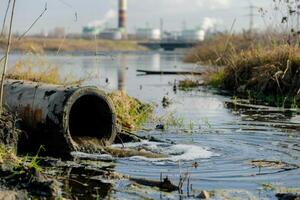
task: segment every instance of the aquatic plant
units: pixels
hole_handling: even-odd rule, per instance
[[[160,123],[158,124],[164,128],[160,128],[159,130],[166,131],[166,130],[171,128],[178,129],[185,129],[184,118],[180,116],[175,116],[175,113],[173,112],[168,112],[161,116],[154,116],[154,118],[152,120],[153,123]]]
[[[205,118],[202,118],[202,120],[205,126],[209,129],[213,128],[212,127],[212,125],[210,123],[208,118],[207,117],[203,117]]]
[[[187,78],[188,79],[180,80],[178,85],[179,89],[184,91],[188,91],[201,85],[201,82],[199,80],[195,79]]]
[[[274,185],[270,183],[263,183],[262,186],[264,190],[275,190],[276,187]]]

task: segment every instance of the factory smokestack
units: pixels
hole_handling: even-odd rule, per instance
[[[127,0],[119,0],[119,28],[122,32],[122,35],[123,39],[127,39]]]

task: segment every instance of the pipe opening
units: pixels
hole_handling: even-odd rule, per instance
[[[112,127],[113,119],[113,114],[111,109],[107,101],[99,96],[93,95],[85,95],[76,100],[76,102],[72,105],[69,116],[69,130],[71,137],[94,137],[100,139],[108,139],[111,137],[113,126]]]

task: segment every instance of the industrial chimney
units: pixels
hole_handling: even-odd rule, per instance
[[[127,0],[119,0],[119,29],[121,30],[123,39],[127,39]]]

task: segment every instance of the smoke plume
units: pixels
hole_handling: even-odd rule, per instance
[[[99,27],[104,26],[104,24],[111,20],[116,18],[117,14],[115,10],[112,9],[110,10],[104,15],[103,19],[99,20],[91,21],[93,22],[88,23],[88,27]]]
[[[207,32],[209,30],[214,28],[218,22],[218,20],[214,18],[205,17],[203,21],[202,28],[203,31]]]

